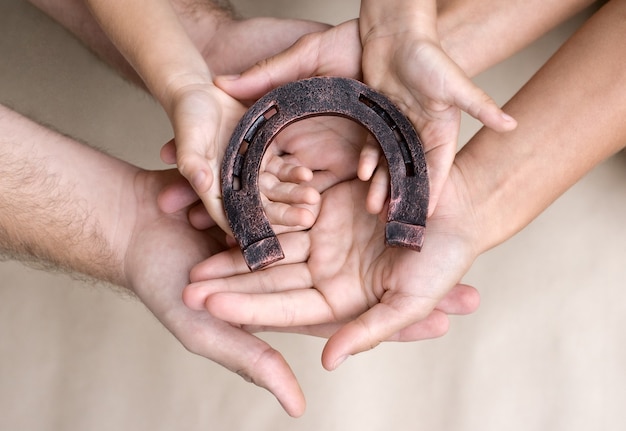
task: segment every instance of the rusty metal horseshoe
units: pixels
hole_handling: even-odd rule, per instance
[[[249,268],[254,271],[284,258],[283,251],[263,209],[258,185],[259,171],[264,153],[277,134],[291,123],[310,117],[328,115],[345,117],[359,123],[371,133],[381,146],[388,163],[391,181],[389,206],[385,233],[386,243],[391,246],[400,246],[420,251],[423,243],[429,196],[429,184],[424,152],[418,135],[410,122],[386,97],[356,80],[333,77],[315,77],[287,84],[270,92],[256,102],[242,118],[234,131],[224,157],[222,169],[222,193],[227,218]]]

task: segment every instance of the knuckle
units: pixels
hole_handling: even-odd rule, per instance
[[[198,163],[198,157],[196,154],[188,152],[179,151],[177,154],[177,164],[179,168],[183,174],[190,173],[194,171]]]
[[[283,361],[282,355],[276,350],[269,346],[258,353],[259,354],[248,363],[241,368],[234,371],[246,381],[265,388],[267,384],[264,380],[263,376],[267,374],[265,371],[272,368],[277,364]]]

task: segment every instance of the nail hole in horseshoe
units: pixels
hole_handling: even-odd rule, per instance
[[[271,106],[256,119],[245,134],[237,154],[233,171],[232,184],[233,190],[237,191],[241,190],[241,172],[245,162],[245,158],[250,144],[254,139],[258,132],[268,120],[278,113],[278,106]]]
[[[419,137],[408,119],[385,97],[357,81],[344,78],[317,77],[287,84],[272,91],[255,103],[244,116],[234,131],[224,157],[222,173],[222,189],[227,217],[234,235],[251,270],[260,269],[284,257],[279,242],[264,211],[258,185],[260,167],[265,151],[277,134],[289,124],[309,117],[333,115],[354,120],[366,128],[379,143],[390,167],[390,195],[385,232],[385,243],[391,246],[399,246],[419,251],[422,245],[428,206],[429,186],[425,157]]]
[[[415,169],[410,154],[406,140],[399,130],[398,126],[385,110],[375,102],[363,94],[359,94],[359,101],[374,111],[377,115],[381,117],[393,132],[404,161],[407,176],[415,176]]]

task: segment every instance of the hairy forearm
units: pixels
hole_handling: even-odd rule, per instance
[[[121,75],[139,85],[143,84],[141,80],[133,68],[107,36],[87,6],[84,0],[27,0],[60,24],[80,40],[101,59],[118,71]],[[196,47],[203,52],[208,51],[209,42],[213,37],[222,22],[231,21],[235,15],[229,1],[215,0],[196,1],[190,0],[170,0],[170,4]],[[209,63],[215,63],[218,73],[222,72],[219,68],[224,59],[210,57],[206,58]]]
[[[190,84],[211,84],[211,71],[186,32],[174,9],[168,0],[134,0],[129,2],[124,0],[84,0],[102,28],[117,48],[133,67],[152,94],[168,112],[175,94],[178,89]]]
[[[71,139],[47,129],[0,105],[0,177],[0,247],[5,256],[84,274],[120,285],[125,285],[123,270],[123,255],[132,225],[128,222],[132,213],[132,201],[125,201],[125,186],[132,185],[135,169]],[[126,209],[125,218],[120,217],[122,205]]]
[[[505,59],[532,42],[548,31],[586,7],[596,2],[595,0],[511,0],[507,1],[493,0],[438,0],[438,28],[442,46],[447,53],[470,76],[474,76]]]
[[[239,19],[228,1],[224,0],[168,0],[187,35],[202,56],[208,67],[215,75],[240,73],[256,63],[285,49],[291,45],[304,34],[327,29],[327,25],[310,21],[270,18]],[[73,34],[104,61],[136,84],[144,86],[143,81],[102,28],[88,8],[85,0],[28,0]]]
[[[626,2],[613,0],[595,14],[553,57],[505,107],[518,121],[519,127],[513,132],[500,134],[484,129],[461,150],[456,161],[466,179],[483,234],[481,249],[487,249],[505,240],[524,227],[559,196],[595,166],[626,145],[626,79],[624,79],[623,66],[626,61],[626,25]]]
[[[88,47],[93,52],[122,75],[136,84],[142,85],[141,80],[132,67],[106,35],[101,28],[85,4],[83,0],[27,0],[32,4],[60,24]]]

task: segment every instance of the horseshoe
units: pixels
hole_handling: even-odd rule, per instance
[[[257,101],[242,118],[233,133],[223,160],[221,180],[224,206],[231,229],[243,253],[244,259],[251,270],[255,271],[284,258],[281,246],[263,210],[258,184],[259,172],[264,153],[277,134],[291,123],[310,117],[327,115],[344,117],[359,123],[373,135],[381,146],[388,163],[391,182],[389,206],[385,231],[386,245],[405,247],[420,252],[423,243],[429,196],[428,174],[422,145],[417,133],[407,118],[384,96],[356,80],[333,77],[316,77],[290,83],[273,90]]]

